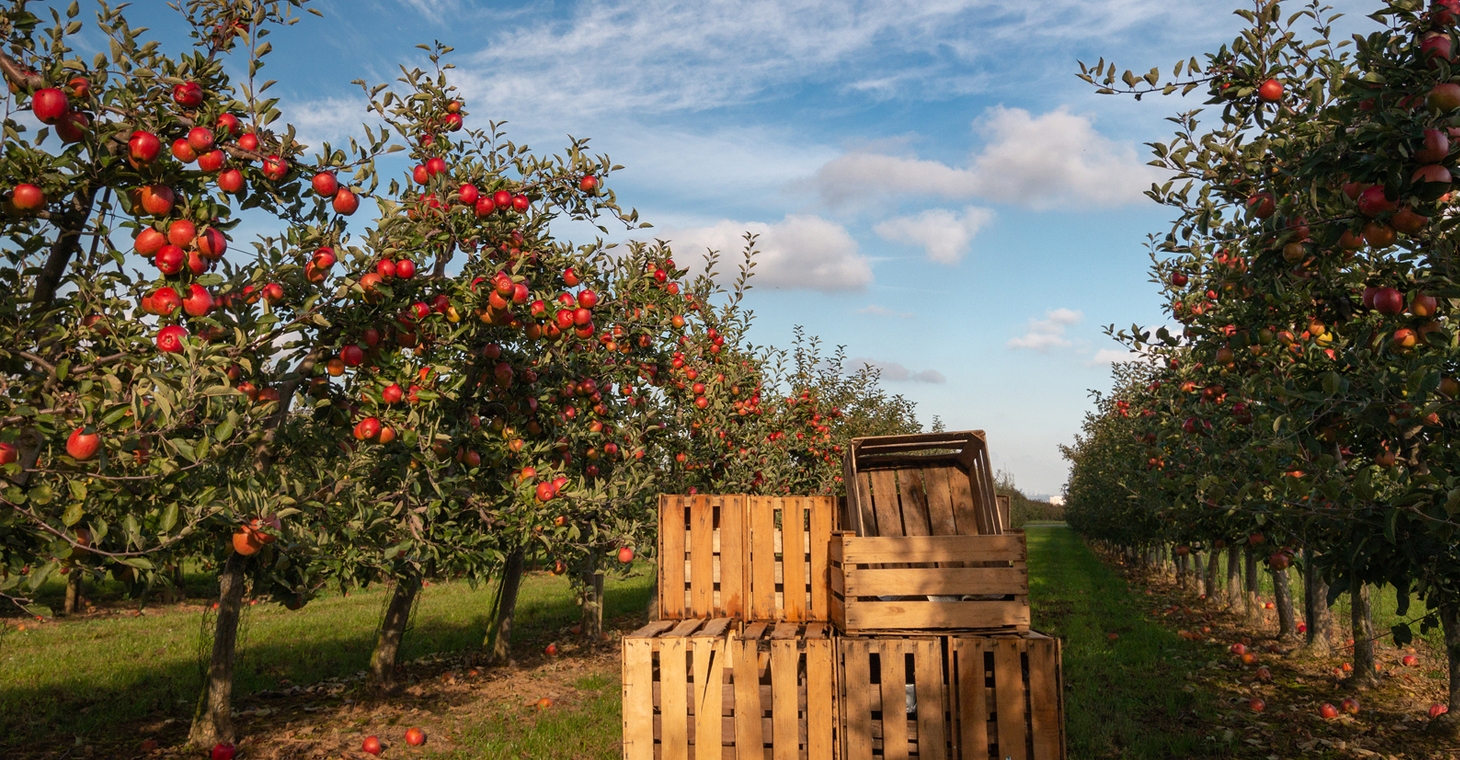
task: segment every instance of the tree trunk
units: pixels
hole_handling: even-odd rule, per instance
[[[1370,605],[1370,596],[1368,587],[1355,578],[1351,595],[1351,620],[1353,639],[1353,676],[1348,680],[1350,684],[1359,688],[1366,688],[1377,684],[1374,639]]]
[[[1242,593],[1242,579],[1240,563],[1240,552],[1234,547],[1228,547],[1227,552],[1227,573],[1226,603],[1227,609],[1235,609],[1241,601]]]
[[[1210,605],[1215,604],[1218,594],[1218,574],[1219,552],[1213,548],[1208,554],[1206,570],[1204,580],[1206,603]]]
[[[1286,641],[1296,637],[1297,632],[1294,606],[1290,583],[1290,576],[1287,568],[1280,570],[1273,569],[1272,573],[1275,595],[1275,602],[1278,614],[1279,628],[1279,640]]]
[[[1326,656],[1331,654],[1333,644],[1331,636],[1332,616],[1328,603],[1328,587],[1321,574],[1312,563],[1312,549],[1304,549],[1305,567],[1305,591],[1304,608],[1307,627],[1305,647],[1310,654],[1317,656]]]
[[[1179,589],[1185,591],[1187,587],[1187,567],[1189,555],[1179,555],[1176,559],[1175,568],[1177,583]]]
[[[602,639],[604,576],[595,559],[583,572],[581,578],[583,584],[581,610],[581,627],[583,638],[596,642]]]
[[[72,567],[66,578],[65,595],[63,609],[64,614],[71,615],[78,613],[84,600],[83,595],[84,571],[79,567]]]
[[[1245,567],[1245,584],[1244,607],[1246,621],[1249,626],[1255,626],[1261,622],[1261,610],[1258,603],[1258,589],[1259,579],[1257,571],[1257,557],[1255,549],[1249,545],[1244,551]]]
[[[413,572],[408,572],[396,579],[390,600],[384,614],[371,660],[371,675],[374,686],[379,689],[387,689],[395,683],[395,671],[402,641],[410,621],[412,608],[421,589],[421,578]]]
[[[508,556],[498,590],[492,626],[488,633],[487,641],[489,660],[494,663],[506,663],[510,661],[512,631],[518,594],[524,572],[524,547],[517,547]]]
[[[236,553],[230,553],[219,575],[220,591],[212,650],[206,681],[196,709],[188,739],[189,745],[211,747],[220,742],[231,742],[235,734],[231,716],[231,699],[236,638],[246,584],[245,567],[248,558]]]
[[[186,595],[183,572],[181,562],[163,568],[163,573],[169,577],[164,582],[163,595],[163,601],[168,604],[186,601]]]
[[[1449,712],[1432,721],[1436,730],[1445,731],[1453,735],[1460,732],[1460,608],[1451,603],[1439,606],[1439,614],[1444,634],[1444,639],[1448,663],[1449,682],[1448,701]]]

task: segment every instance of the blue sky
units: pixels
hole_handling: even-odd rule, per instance
[[[950,429],[987,430],[995,466],[1009,470],[1026,493],[1058,493],[1068,472],[1055,447],[1071,441],[1089,404],[1088,390],[1109,386],[1109,363],[1123,354],[1102,326],[1162,323],[1158,286],[1148,281],[1145,235],[1168,230],[1168,213],[1140,195],[1154,178],[1143,143],[1166,138],[1178,98],[1133,100],[1098,96],[1074,76],[1078,60],[1110,59],[1139,73],[1217,47],[1240,29],[1231,3],[1152,0],[889,0],[841,3],[790,0],[483,3],[466,0],[325,0],[312,4],[325,14],[276,33],[268,76],[282,81],[271,91],[305,142],[359,133],[365,102],[350,80],[389,81],[405,66],[426,65],[418,44],[437,40],[455,47],[453,80],[464,92],[472,124],[505,119],[511,140],[555,152],[572,133],[627,168],[610,180],[622,204],[633,206],[688,261],[709,246],[736,253],[744,230],[759,232],[764,253],[749,304],[757,313],[756,342],[787,347],[797,324],[856,359],[882,366],[885,388],[917,402],[921,419],[940,416]],[[154,0],[132,14],[163,32],[177,27]]]

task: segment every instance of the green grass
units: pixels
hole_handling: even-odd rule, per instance
[[[455,740],[461,747],[427,756],[444,760],[477,760],[483,758],[506,758],[563,759],[598,758],[608,760],[620,757],[618,742],[622,728],[620,682],[616,673],[587,675],[573,685],[584,695],[580,704],[524,714],[520,705],[505,703],[495,706],[485,718],[466,726]]]
[[[1071,758],[1160,758],[1223,757],[1231,754],[1227,745],[1213,741],[1192,716],[1210,712],[1212,696],[1195,687],[1188,688],[1187,674],[1194,672],[1203,658],[1198,645],[1182,639],[1166,629],[1143,618],[1124,581],[1112,573],[1066,526],[1029,526],[1028,533],[1031,610],[1035,628],[1063,639],[1067,740]],[[1108,634],[1117,633],[1120,639],[1111,642]]]
[[[0,749],[50,737],[100,735],[120,724],[147,718],[189,718],[201,685],[200,652],[204,623],[212,620],[197,606],[164,610],[141,617],[107,616],[28,626],[24,632],[11,631],[0,638],[0,725],[11,727],[0,738]],[[265,602],[246,608],[236,672],[235,694],[242,695],[287,684],[310,684],[366,670],[385,599],[384,587],[344,595],[326,594],[295,613]],[[453,581],[425,588],[401,654],[403,662],[435,652],[457,652],[481,647],[493,590]],[[577,619],[577,609],[566,578],[534,573],[525,578],[519,599],[515,639],[521,651],[535,651],[542,640],[557,636]],[[645,609],[653,568],[638,564],[629,578],[609,576],[606,593],[605,620]]]

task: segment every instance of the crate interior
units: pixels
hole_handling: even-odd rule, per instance
[[[696,617],[742,616],[744,612],[744,521],[745,497],[737,495],[664,495],[660,502],[660,618],[672,619]]]
[[[999,515],[991,469],[981,432],[857,439],[847,454],[846,478],[854,490],[848,501],[848,516],[857,535],[871,536],[962,535],[1003,533],[1004,527]]]

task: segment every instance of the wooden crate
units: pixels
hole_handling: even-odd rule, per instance
[[[844,760],[907,758],[921,760],[1062,760],[1065,756],[1060,641],[1034,632],[1024,634],[987,637],[845,637],[838,641],[838,686],[842,711],[841,747]]]
[[[748,497],[742,495],[661,495],[658,552],[659,616],[661,620],[696,619],[723,617],[742,618],[745,613],[745,520]]]
[[[1002,527],[1002,532],[1009,532],[1011,529],[1011,498],[1006,495],[997,495],[996,500],[1000,523]]]
[[[746,620],[790,621],[828,621],[828,547],[835,521],[836,500],[829,496],[790,497],[750,496],[746,498],[747,511],[744,522],[747,532],[743,565],[746,569],[745,589],[748,599],[744,616]]]
[[[737,757],[761,760],[831,760],[837,755],[835,748],[838,723],[837,696],[835,685],[835,640],[828,623],[756,622],[747,624],[742,634],[730,634],[730,665],[734,699],[734,740]]]
[[[829,545],[831,621],[842,631],[851,634],[875,632],[996,631],[1027,631],[1030,624],[1025,534],[1017,533],[989,536],[858,537],[846,531],[833,534]]]
[[[622,690],[623,752],[624,760],[731,760],[735,758],[734,725],[727,716],[728,634],[735,624],[728,617],[708,620],[656,621],[622,638],[623,662]],[[716,709],[700,709],[704,705],[713,705]]]
[[[860,536],[905,536],[999,534],[1004,532],[995,501],[995,488],[983,431],[962,432],[861,438],[852,440],[844,456],[844,480],[848,489],[847,527]]]

